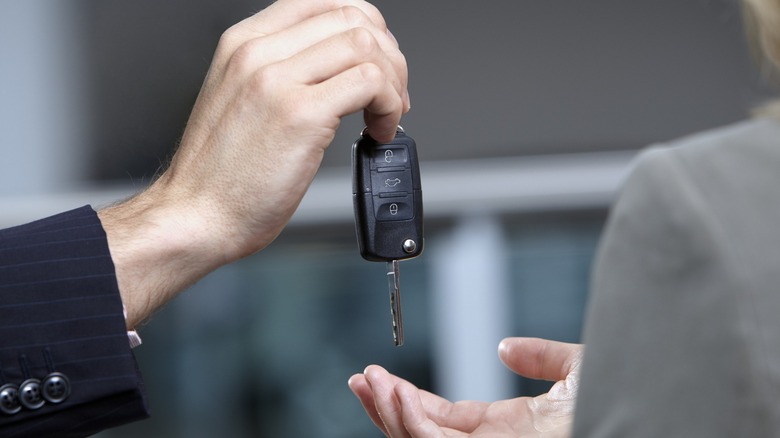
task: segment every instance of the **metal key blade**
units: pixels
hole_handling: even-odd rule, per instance
[[[394,346],[402,346],[404,341],[401,307],[400,286],[399,264],[398,260],[387,261],[387,274],[390,297]]]

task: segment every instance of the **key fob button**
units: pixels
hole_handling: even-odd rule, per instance
[[[408,161],[408,156],[406,147],[399,145],[394,145],[385,145],[377,147],[373,151],[373,161],[376,166],[404,166]]]
[[[380,221],[393,221],[408,220],[413,218],[413,201],[412,197],[407,195],[408,196],[394,197],[375,197],[374,199],[376,220]]]
[[[372,172],[372,187],[374,195],[385,193],[395,193],[399,192],[404,193],[412,193],[411,171],[398,171],[394,172]]]

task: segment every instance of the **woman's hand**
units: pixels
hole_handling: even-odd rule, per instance
[[[499,356],[508,367],[517,373],[530,378],[557,381],[549,392],[535,397],[522,397],[490,403],[470,401],[452,403],[434,394],[423,390],[375,365],[369,366],[363,373],[352,376],[349,385],[376,426],[389,438],[456,437],[568,437],[572,424],[583,346],[533,338],[506,338],[499,345]]]

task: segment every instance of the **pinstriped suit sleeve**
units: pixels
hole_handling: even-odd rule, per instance
[[[70,382],[70,393],[64,401],[54,403],[46,401],[40,408],[32,409],[25,407],[15,414],[0,412],[0,437],[73,437],[90,435],[104,429],[147,417],[148,411],[141,377],[129,346],[117,283],[105,233],[95,211],[87,206],[25,225],[0,231],[0,385],[21,385],[30,379],[43,380],[53,373],[62,373]]]

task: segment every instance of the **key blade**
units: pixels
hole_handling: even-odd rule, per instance
[[[390,298],[393,332],[394,346],[402,346],[404,341],[403,328],[401,309],[400,286],[400,277],[399,264],[398,260],[387,261],[387,275]]]

